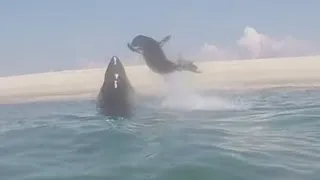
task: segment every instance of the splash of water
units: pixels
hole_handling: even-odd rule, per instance
[[[187,87],[185,80],[186,80],[182,72],[178,72],[163,76],[167,86],[167,91],[165,97],[160,105],[164,108],[176,109],[185,110],[223,110],[238,109],[239,107],[230,101],[216,96],[204,96],[197,93],[190,88]]]

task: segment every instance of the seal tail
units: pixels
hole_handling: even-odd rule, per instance
[[[178,70],[183,71],[188,71],[196,73],[200,73],[202,72],[198,70],[198,68],[193,62],[185,60],[179,59],[177,62],[176,67],[177,65]]]

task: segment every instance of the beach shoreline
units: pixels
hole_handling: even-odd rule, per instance
[[[306,57],[284,58],[260,59],[239,60],[217,61],[195,62],[203,73],[197,74],[189,72],[176,73],[175,81],[184,81],[187,87],[196,91],[204,91],[212,89],[246,89],[269,88],[279,88],[288,87],[293,88],[316,87],[320,87],[320,56],[310,56]],[[0,77],[0,104],[56,100],[81,99],[91,99],[95,98],[102,84],[106,67],[104,68],[86,69],[55,72],[51,72],[4,77]],[[152,72],[144,65],[136,65],[134,66],[125,66],[128,77],[137,92],[147,95],[156,95],[165,92],[166,88],[165,78]]]

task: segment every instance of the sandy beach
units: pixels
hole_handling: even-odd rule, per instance
[[[187,72],[173,74],[172,77],[163,77],[152,72],[144,65],[136,66],[126,66],[126,71],[131,82],[138,92],[146,95],[162,93],[166,90],[165,78],[170,79],[175,78],[175,81],[184,81],[188,87],[197,90],[203,90],[227,88],[258,88],[281,87],[289,87],[320,86],[320,56],[311,56],[309,57],[283,58],[222,61],[196,62],[202,73],[198,74]],[[52,72],[5,77],[0,77],[0,104],[36,101],[70,99],[91,99],[95,98],[101,86],[106,68],[98,69],[76,70],[68,71]]]

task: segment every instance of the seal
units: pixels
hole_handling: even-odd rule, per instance
[[[130,82],[128,78],[124,67],[121,62],[117,56],[113,56],[110,61],[106,70],[105,74],[104,81],[98,95],[97,100],[97,107],[100,113],[106,116],[117,117],[130,118],[133,114],[133,107],[134,103],[135,91]]]
[[[154,72],[160,74],[166,74],[171,73],[177,71],[188,71],[196,73],[200,73],[197,66],[193,64],[193,62],[180,59],[177,63],[171,62],[173,61],[168,60],[162,48],[166,42],[167,42],[171,39],[171,35],[169,35],[158,41],[150,37],[143,35],[137,35],[132,41],[132,42],[127,44],[128,48],[132,51],[134,52],[142,55],[148,67]]]

